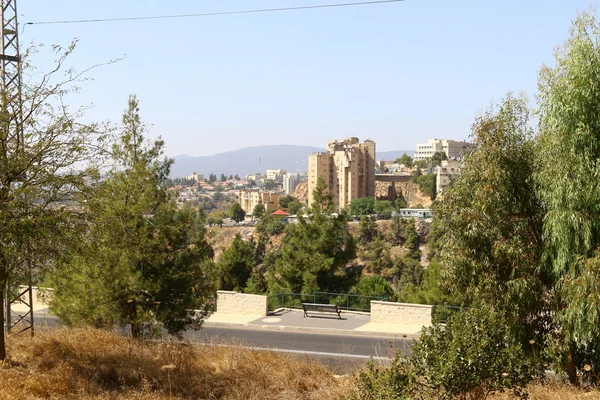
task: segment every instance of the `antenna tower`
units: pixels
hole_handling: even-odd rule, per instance
[[[258,175],[261,175],[261,158],[259,155],[258,160]]]
[[[25,146],[23,131],[23,113],[21,71],[21,59],[19,47],[17,11],[17,0],[0,0],[0,10],[2,14],[2,23],[0,29],[1,42],[0,67],[0,133],[8,139],[9,152],[14,154],[23,151]],[[20,288],[11,281],[13,277],[8,271],[4,271],[8,276],[5,293],[6,299],[3,305],[4,329],[8,332],[18,324],[22,331],[31,330],[31,335],[34,335],[33,306],[33,297],[31,275],[31,265],[27,262],[28,276],[28,284],[25,289]],[[17,312],[11,311],[11,306],[17,302],[21,305]],[[27,254],[28,260],[31,254]]]

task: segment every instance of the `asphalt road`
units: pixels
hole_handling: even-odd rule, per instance
[[[224,345],[234,344],[261,350],[268,350],[286,353],[296,357],[310,358],[321,362],[334,369],[335,373],[349,373],[372,358],[377,362],[387,363],[389,358],[393,358],[398,349],[409,355],[412,344],[412,339],[381,337],[294,331],[238,328],[204,327],[198,331],[189,331],[183,336],[187,340],[202,343]]]
[[[184,335],[184,339],[197,343],[223,345],[240,345],[244,347],[260,350],[282,352],[294,357],[307,358],[320,362],[333,369],[335,373],[343,374],[352,372],[359,366],[372,359],[376,362],[386,364],[399,350],[409,355],[412,344],[412,338],[380,337],[373,335],[359,335],[311,332],[302,332],[290,330],[271,330],[260,328],[234,327],[215,327],[205,326],[197,331],[187,331]],[[55,327],[58,323],[58,318],[45,314],[34,314],[36,326]]]

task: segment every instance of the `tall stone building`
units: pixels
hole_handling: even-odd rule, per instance
[[[353,200],[363,197],[375,197],[375,163],[376,147],[374,141],[367,140],[360,144],[358,138],[353,137],[343,140],[328,140],[325,153],[314,153],[309,156],[308,165],[308,200],[311,205],[313,201],[313,192],[317,184],[318,177],[323,177],[329,191],[333,195],[333,199],[336,210],[346,208]]]

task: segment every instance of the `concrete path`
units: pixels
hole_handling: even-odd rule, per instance
[[[223,326],[239,327],[244,326],[249,328],[275,330],[289,330],[313,332],[325,332],[345,334],[364,335],[377,334],[387,336],[393,336],[418,337],[422,330],[422,326],[412,325],[371,323],[369,314],[364,313],[342,312],[342,319],[337,319],[337,315],[310,313],[307,319],[302,310],[282,309],[265,316],[224,314],[214,313],[204,321],[204,326]]]

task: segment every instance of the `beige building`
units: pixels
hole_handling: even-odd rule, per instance
[[[280,194],[269,192],[260,191],[254,190],[244,190],[239,192],[239,201],[242,208],[247,214],[252,214],[252,213],[257,204],[263,204],[267,212],[272,211],[279,209],[279,200]]]
[[[358,138],[354,137],[343,140],[327,141],[326,153],[314,153],[309,156],[308,165],[308,200],[311,205],[313,201],[313,192],[317,184],[318,177],[323,177],[329,191],[333,195],[333,199],[336,210],[345,208],[354,200],[358,198],[375,196],[375,141],[367,140],[361,144]]]
[[[431,157],[437,152],[444,152],[449,159],[460,159],[472,149],[473,144],[468,142],[442,139],[428,139],[427,143],[423,144],[417,144],[414,159],[418,161],[419,160],[427,159]]]
[[[449,185],[451,181],[459,177],[461,173],[463,166],[461,162],[454,160],[446,160],[441,162],[441,166],[436,167],[436,191],[438,198],[441,198],[442,193],[445,188]]]

